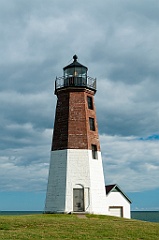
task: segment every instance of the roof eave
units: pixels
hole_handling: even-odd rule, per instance
[[[109,193],[113,191],[113,189],[118,188],[119,191],[131,204],[132,202],[128,197],[121,189],[117,184],[111,184],[114,185],[111,190],[106,194],[109,195]],[[108,184],[106,187],[109,186]]]

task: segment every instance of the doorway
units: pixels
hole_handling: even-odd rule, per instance
[[[73,188],[73,211],[76,212],[84,212],[84,191],[83,187],[82,189],[75,188],[74,190]]]

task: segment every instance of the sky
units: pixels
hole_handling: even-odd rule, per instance
[[[159,69],[158,65],[159,61],[159,0],[100,0],[96,1],[88,0],[66,0],[14,0],[8,1],[0,0],[0,111],[0,211],[44,210],[50,155],[56,100],[54,93],[54,79],[63,75],[63,67],[71,63],[73,54],[77,54],[79,62],[88,67],[88,75],[97,79],[97,91],[95,98],[98,125],[103,161],[104,173],[106,184],[113,184],[117,183],[132,201],[132,210],[159,210]]]

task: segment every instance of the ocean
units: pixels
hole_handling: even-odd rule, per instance
[[[159,223],[159,211],[131,211],[131,218],[133,219],[145,221],[151,222],[155,222]],[[37,214],[41,214],[44,212],[40,211],[0,211],[0,215],[22,215]]]
[[[152,222],[158,222],[159,224],[159,211],[131,211],[131,218],[134,219],[145,221]]]

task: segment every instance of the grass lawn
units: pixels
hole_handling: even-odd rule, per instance
[[[0,216],[0,240],[5,239],[9,240],[18,239],[38,239],[36,240],[45,239],[70,239],[68,240],[74,239],[78,240],[79,239],[88,239],[92,240],[97,239],[120,240],[124,240],[128,239],[133,240],[147,239],[152,240],[159,240],[159,223],[150,223],[141,221],[118,218],[107,216],[87,215],[86,218],[80,218],[75,215],[65,215],[61,214],[57,215],[53,214],[54,215],[48,214],[40,215],[36,214],[38,215]]]

